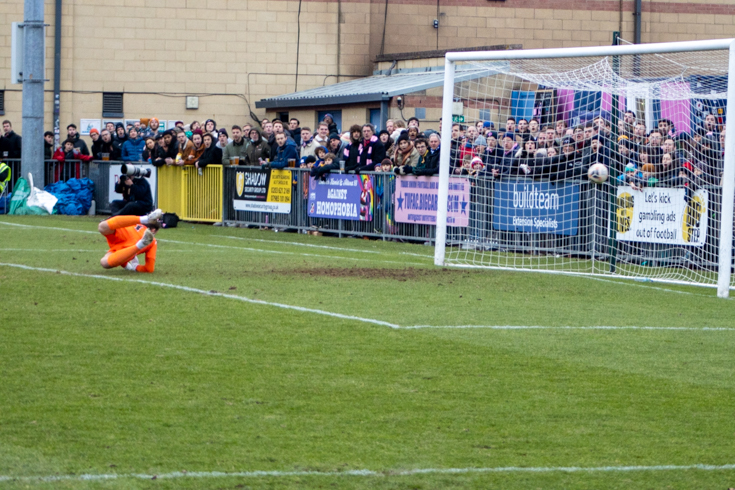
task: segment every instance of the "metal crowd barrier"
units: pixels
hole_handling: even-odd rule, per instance
[[[194,166],[165,166],[158,168],[158,207],[168,212],[176,213],[182,220],[206,222],[221,222],[223,218],[223,165],[210,165],[201,170],[201,176]]]
[[[323,232],[334,233],[340,236],[366,236],[387,239],[399,239],[432,242],[435,238],[435,227],[431,225],[397,223],[393,218],[393,194],[395,190],[395,174],[366,172],[374,178],[374,208],[372,221],[357,221],[326,218],[313,218],[308,216],[308,195],[309,169],[292,168],[286,169],[292,171],[294,184],[292,189],[291,212],[286,214],[250,211],[238,211],[234,209],[233,203],[236,190],[236,173],[248,168],[255,169],[260,167],[226,166],[224,170],[224,190],[223,219],[226,223],[265,227],[273,227],[278,229],[304,231],[317,230]]]

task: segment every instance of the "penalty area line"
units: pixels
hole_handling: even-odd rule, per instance
[[[62,270],[29,266],[21,264],[5,263],[0,263],[1,266],[33,271],[53,273],[62,275],[95,279],[142,284],[167,288],[210,296],[230,299],[258,305],[267,306],[315,314],[387,327],[397,330],[442,329],[532,330],[646,330],[669,331],[735,331],[735,328],[721,327],[701,327],[611,326],[548,326],[476,325],[426,325],[404,326],[380,320],[344,314],[323,310],[261,300],[230,294],[167,283],[115,276],[76,273]]]
[[[344,477],[348,476],[371,477],[412,476],[418,475],[433,474],[548,473],[600,473],[623,472],[700,471],[735,471],[735,464],[716,465],[692,464],[690,465],[615,466],[583,467],[572,466],[546,467],[487,467],[451,468],[424,468],[404,470],[397,469],[380,471],[365,469],[338,471],[255,471],[221,472],[217,471],[199,472],[180,471],[156,474],[126,473],[61,475],[15,476],[0,475],[0,481],[39,481],[43,482],[66,481],[98,481],[124,479],[144,479],[148,480],[190,478],[233,478],[302,477],[306,476],[321,477]]]

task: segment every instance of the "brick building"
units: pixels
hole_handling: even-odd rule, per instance
[[[251,110],[259,117],[266,112],[254,103],[267,98],[367,76],[390,65],[391,53],[496,45],[518,45],[525,49],[609,44],[614,30],[630,41],[634,39],[634,0],[303,0],[123,0],[106,4],[90,0],[63,0],[61,58],[61,126],[84,118],[111,119],[103,117],[103,94],[122,94],[124,120],[155,116],[164,121],[215,119],[220,126],[245,123]],[[643,2],[641,39],[642,43],[735,37],[735,4],[730,0],[654,0]],[[21,133],[21,85],[10,85],[10,23],[23,21],[23,0],[6,0],[0,4],[0,25],[4,26],[0,48],[0,92],[4,117],[12,120]],[[55,5],[47,1],[45,19],[48,24],[46,56],[47,78],[53,80]],[[46,128],[52,127],[53,82],[46,82]],[[186,109],[186,96],[199,96],[198,109]],[[315,118],[316,110],[304,114]],[[360,112],[350,117],[358,120]]]

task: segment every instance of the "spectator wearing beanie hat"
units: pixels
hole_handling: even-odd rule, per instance
[[[93,157],[97,155],[101,151],[100,149],[102,145],[102,141],[100,137],[100,133],[98,129],[92,128],[89,133],[92,140],[91,153]]]
[[[396,167],[410,166],[411,167],[416,166],[419,160],[419,154],[409,137],[408,132],[403,132],[398,138],[394,155],[394,163]]]

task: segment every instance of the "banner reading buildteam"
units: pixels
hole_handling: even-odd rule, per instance
[[[687,197],[687,188],[648,188],[638,191],[626,186],[617,187],[617,205],[616,216],[618,240],[661,244],[700,246],[705,245],[708,225],[708,190],[698,190]]]
[[[252,211],[288,214],[291,210],[291,202],[292,176],[290,171],[286,170],[258,169],[246,170],[248,171],[237,172],[235,195],[233,202],[234,209],[240,211]]]

